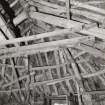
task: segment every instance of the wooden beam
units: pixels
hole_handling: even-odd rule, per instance
[[[42,43],[31,45],[26,46],[16,47],[6,49],[2,49],[0,52],[0,54],[4,54],[0,56],[1,59],[6,57],[10,57],[17,56],[24,54],[34,54],[36,52],[41,51],[39,52],[44,51],[49,51],[53,49],[59,48],[59,46],[73,47],[75,44],[80,42],[84,41],[90,37],[84,36],[86,37],[78,37],[70,39],[67,39],[55,41]]]
[[[98,0],[100,1],[95,0],[93,1],[83,2],[86,4],[93,4],[97,5],[105,3],[105,1],[102,1]]]
[[[86,2],[83,3],[78,1],[72,1],[71,4],[77,7],[79,7],[92,11],[103,14],[105,15],[105,10],[101,8],[96,7],[88,4],[88,2],[84,3]],[[58,0],[64,2],[67,0]],[[35,1],[36,1],[37,0],[35,0]]]
[[[104,23],[103,22],[105,19],[105,17],[102,15],[95,13],[93,13],[89,11],[84,10],[86,11],[76,9],[75,7],[75,9],[73,8],[69,9],[71,8],[67,6],[71,6],[68,4],[71,3],[67,1],[69,0],[66,0],[67,5],[66,3],[67,7],[57,6],[59,5],[54,4],[44,1],[42,2],[38,1],[34,3],[34,6],[39,8],[37,9],[41,12],[51,14],[58,16],[67,17],[63,15],[60,15],[66,13],[68,18],[68,13],[69,15],[69,21],[70,19],[70,11],[72,13],[72,19],[74,19],[73,15],[74,16],[75,15],[80,15],[86,17],[88,21],[90,19],[96,21],[100,23]],[[67,9],[68,7],[68,11]],[[66,12],[67,11],[69,12]],[[81,21],[82,23],[82,20]]]
[[[0,26],[2,31],[3,31],[6,36],[7,37],[11,39],[14,37],[16,36],[13,36],[13,34],[9,29],[7,26],[7,23],[6,25],[5,21],[1,15],[0,16]],[[6,38],[5,37],[5,39],[6,39]]]
[[[100,38],[100,39],[104,39],[105,41],[105,29],[100,28],[96,27],[92,27],[94,28],[91,28],[87,30],[84,29],[79,32],[80,33],[87,35],[88,35]]]
[[[105,58],[105,53],[102,51],[98,49],[94,48],[93,47],[83,43],[80,44],[76,46],[75,47],[75,48],[80,49],[93,55],[97,57],[98,56],[102,58]]]
[[[90,10],[95,12],[100,13],[105,15],[105,10],[101,8],[96,7],[91,5],[86,4],[76,1],[72,2],[71,3],[71,4],[76,6]]]
[[[69,79],[69,80],[73,78],[72,76],[68,76],[66,77],[65,77],[57,79],[51,80],[40,82],[34,83],[29,86],[33,86],[40,85],[42,84],[51,85],[67,80],[65,79]]]
[[[17,17],[13,19],[13,23],[16,25],[20,24],[21,22],[28,18],[28,16],[26,12],[21,12],[23,13],[20,13]]]
[[[0,41],[2,41],[6,40],[5,36],[4,35],[1,31],[0,29]]]
[[[85,92],[91,95],[97,94],[100,95],[98,94],[103,95],[105,94],[105,90],[98,90],[94,91],[89,91]]]
[[[88,78],[101,75],[105,73],[105,70],[99,70],[101,71],[94,72],[90,74],[82,74],[83,79],[84,78]]]
[[[4,37],[2,38],[6,40],[6,38],[7,37],[9,39],[13,39],[15,37],[13,32],[7,27],[7,24],[1,15],[0,16],[0,23],[1,29],[4,33],[6,36],[6,37]],[[18,46],[16,43],[15,46]]]
[[[74,28],[74,31],[76,28],[76,30],[80,29],[80,26],[81,28],[83,24],[75,21],[70,20],[69,23],[66,19],[62,18],[59,18],[54,16],[41,13],[35,12],[31,12],[30,15],[32,18],[40,20],[50,24],[56,25],[61,27],[70,28]],[[80,33],[89,35],[101,38],[101,39],[105,39],[105,36],[103,32],[105,31],[105,29],[97,28],[98,27],[94,28],[89,29],[91,30],[86,30],[84,29],[80,31]],[[95,16],[97,15],[92,16],[92,14],[89,13],[88,17],[90,17],[90,15],[91,15],[93,19],[94,16],[94,19],[92,20],[97,20],[96,17],[100,18],[98,19],[101,20],[103,21],[101,21],[103,24],[104,19],[105,20],[103,16],[101,19],[100,16]],[[85,13],[86,12],[82,13],[81,11],[82,16],[84,14],[85,17],[87,14],[87,12]],[[75,12],[78,13],[76,11],[78,11],[77,9]],[[48,18],[45,18],[46,17]]]
[[[29,41],[34,40],[40,39],[48,37],[58,36],[62,36],[66,34],[71,34],[73,33],[69,30],[71,29],[64,29],[60,30],[56,30],[52,32],[49,32],[35,35],[28,36],[19,38],[12,39],[4,41],[0,41],[0,45],[5,45],[17,43]]]
[[[68,21],[67,19],[61,18],[54,16],[50,15],[37,12],[30,12],[29,14],[32,19],[36,19],[44,22],[47,23],[57,26],[62,27],[69,28],[73,28],[76,29],[74,28],[79,29],[82,27],[83,23],[81,23],[74,21],[70,20]]]
[[[36,4],[35,2],[34,6],[36,6],[38,8],[39,12],[50,14],[57,16],[62,16],[60,17],[66,18],[66,15],[63,14],[66,13],[66,8],[64,7],[59,6],[61,7],[56,9],[55,9],[52,7],[48,7],[44,5],[44,6],[40,4]],[[71,13],[73,13],[74,12],[73,16],[72,14],[72,19],[75,20],[79,21],[80,22],[89,24],[90,22],[90,21],[86,19],[82,19],[74,15],[75,14],[75,9],[71,9]],[[82,12],[79,10],[78,10],[77,14],[78,12],[78,14]],[[54,5],[54,4],[53,3],[53,5]],[[73,11],[72,12],[72,10],[73,10]],[[76,9],[76,11],[77,11],[77,10]],[[87,15],[86,14],[86,16],[87,16]],[[100,16],[100,18],[101,18],[101,17]]]

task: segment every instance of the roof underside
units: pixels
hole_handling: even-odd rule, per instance
[[[54,100],[55,98],[59,100],[63,98],[65,101],[67,96],[70,96],[72,102],[73,103],[69,105],[105,105],[105,1],[103,0],[42,0],[1,0],[0,3],[0,105],[11,105],[15,103],[21,105],[38,105],[42,105],[45,101],[45,97],[48,99]],[[71,94],[73,95],[73,100],[71,95]]]

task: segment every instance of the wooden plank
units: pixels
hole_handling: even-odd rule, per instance
[[[16,25],[20,24],[21,22],[28,18],[28,16],[26,12],[21,12],[23,13],[20,13],[17,17],[13,19],[13,23]]]
[[[12,34],[8,28],[2,16],[0,14],[0,25],[1,29],[5,34],[8,38],[13,38]]]
[[[16,47],[5,49],[1,50],[0,53],[0,54],[4,54],[6,55],[1,55],[0,58],[3,58],[3,56],[6,57],[10,57],[15,55],[16,56],[20,55],[21,54],[25,54],[29,53],[27,54],[31,53],[30,54],[40,51],[40,52],[46,50],[47,51],[51,51],[49,50],[54,49],[60,46],[64,46],[69,47],[73,46],[77,43],[81,42],[82,41],[86,41],[84,40],[90,37],[85,37],[87,36],[83,37],[78,37],[70,39],[67,39],[55,41],[42,43],[31,45],[26,46]]]
[[[85,92],[92,95],[97,94],[104,95],[105,94],[105,90],[98,90],[94,91],[91,91]]]
[[[67,79],[72,79],[72,76],[66,76],[68,77],[58,78],[60,79],[48,80],[49,81],[38,82],[30,85],[32,86],[44,84],[48,85],[52,85],[66,80]]]
[[[105,36],[104,32],[105,34],[105,29],[94,27],[95,28],[91,28],[87,30],[84,29],[79,32],[86,35],[94,36],[105,40]]]
[[[35,40],[48,37],[58,36],[62,35],[63,37],[63,35],[73,33],[69,30],[71,29],[64,29],[60,30],[56,30],[52,32],[49,32],[35,35],[30,36],[26,37],[28,36],[25,37],[17,38],[4,41],[0,41],[0,46],[3,45],[5,45],[17,43],[28,41]]]
[[[50,15],[36,12],[33,12],[29,13],[31,18],[34,19],[36,19],[44,22],[47,23],[57,26],[62,27],[69,28],[73,28],[80,29],[80,26],[81,28],[83,24],[75,21],[69,20],[69,21],[66,19],[57,17]]]
[[[84,3],[87,4],[96,4],[94,5],[98,4],[97,5],[105,3],[104,1],[100,1],[100,0],[99,1],[95,0],[93,1],[89,1]]]
[[[60,14],[66,13],[68,7],[66,7],[58,6],[58,5],[43,1],[43,2],[38,1],[33,4],[37,7],[39,8],[37,9],[41,12],[51,14],[58,16],[61,15],[62,17],[66,17],[65,16]],[[84,10],[86,11],[76,9],[75,7],[75,9],[71,8],[70,10],[70,8],[68,9],[69,15],[71,11],[72,15],[72,19],[74,19],[73,16],[76,15],[80,15],[86,17],[88,19],[90,19],[96,21],[100,23],[104,23],[103,22],[105,19],[105,17],[99,14],[93,13],[89,11]],[[67,0],[66,1],[67,4],[66,5],[69,6],[71,5],[67,5],[69,4]],[[69,17],[70,20],[70,15]],[[67,14],[68,16],[68,13]]]
[[[82,3],[90,5],[90,4],[93,5],[100,5],[104,3],[105,3],[105,2],[101,0],[102,1],[96,0],[92,0],[94,1],[85,1],[80,3]],[[65,0],[63,0],[63,1],[64,1]]]
[[[90,74],[82,74],[83,79],[84,78],[88,78],[101,75],[105,73],[105,70],[99,70],[101,71],[94,72]]]
[[[95,12],[100,13],[105,15],[105,10],[101,8],[96,7],[91,5],[86,4],[76,1],[77,2],[73,1],[75,2],[71,2],[71,4],[76,6],[90,10]]]
[[[87,30],[93,33],[96,33],[100,35],[101,34],[103,34],[103,38],[105,38],[105,29],[96,27],[92,27],[94,28],[89,28],[91,29]]]
[[[15,37],[13,32],[10,32],[12,31],[8,28],[6,23],[2,16],[0,14],[0,25],[1,29],[6,36],[6,37],[3,37],[1,33],[1,39],[2,37],[5,41],[6,38],[7,36],[7,38],[12,39]],[[16,43],[15,46],[18,46]]]
[[[82,42],[82,44],[75,46],[75,48],[80,49],[89,53],[97,57],[98,56],[102,58],[105,58],[105,53],[102,51],[98,49],[94,48],[93,47],[86,44],[83,44]]]
[[[88,4],[88,2],[84,3],[77,1],[72,1],[71,4],[77,7],[79,7],[89,10],[93,11],[98,13],[105,14],[105,10],[101,8],[96,7]],[[66,1],[64,0],[58,0],[64,2]]]
[[[51,14],[56,16],[60,16],[64,18],[66,17],[66,15],[63,15],[63,13],[65,13],[66,12],[66,8],[65,7],[61,7],[61,6],[60,7],[61,7],[61,9],[59,8],[58,9],[54,9],[53,7],[51,8],[51,7],[43,6],[44,5],[36,4],[36,3],[34,4],[38,8],[39,11],[43,13]],[[88,20],[87,19],[82,19],[76,16],[75,16],[76,12],[75,12],[75,9],[71,9],[71,13],[73,13],[74,12],[74,14],[72,15],[72,19],[83,23],[87,23],[87,24],[92,23]],[[81,12],[80,10],[76,10],[76,11],[78,11],[77,13],[80,14]],[[84,15],[84,16],[87,16],[87,15]],[[54,5],[54,4],[53,5]],[[83,12],[83,11],[82,11]],[[89,16],[89,15],[88,15]],[[92,18],[92,17],[91,17]],[[101,18],[101,17],[100,18]]]

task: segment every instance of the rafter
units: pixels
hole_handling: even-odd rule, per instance
[[[60,14],[63,18],[64,17],[66,16],[61,14],[67,13],[67,17],[69,14],[69,20],[70,20],[71,15],[70,17],[70,11],[72,14],[72,18],[71,19],[75,19],[74,16],[75,15],[80,15],[85,17],[88,19],[84,19],[85,21],[89,19],[94,20],[92,21],[96,21],[100,23],[101,23],[105,20],[104,16],[100,15],[101,14],[94,13],[89,11],[89,12],[85,10],[86,11],[76,9],[74,6],[74,8],[70,6],[70,4],[69,0],[66,0],[66,4],[67,2],[66,7],[59,6],[55,4],[50,3],[45,1],[40,1],[42,2],[38,1],[34,3],[34,6],[39,8],[37,9],[41,12],[55,15],[59,16]],[[77,20],[79,20],[78,17]],[[67,9],[68,7],[68,11]],[[66,12],[67,11],[69,12]],[[81,21],[82,23],[82,20]]]
[[[43,22],[48,23],[56,26],[68,28],[73,28],[78,27],[80,29],[81,28],[83,24],[75,21],[69,20],[69,21],[63,18],[61,18],[54,16],[46,14],[36,12],[32,12],[31,11],[30,16],[32,19],[36,19],[41,21],[45,21]]]
[[[96,48],[95,48],[92,46],[82,43],[76,46],[75,47],[75,48],[80,49],[93,55],[97,57],[105,58],[105,53],[102,51]]]
[[[0,54],[4,54],[0,56],[0,58],[4,58],[9,57],[19,56],[25,54],[34,54],[35,52],[50,51],[53,49],[56,49],[60,47],[58,46],[62,46],[71,47],[75,45],[75,44],[81,42],[82,41],[86,41],[84,40],[89,38],[90,39],[89,37],[75,37],[77,38],[67,39],[61,40],[48,42],[42,43],[31,45],[26,46],[16,47],[4,49],[3,48],[0,52]]]
[[[84,3],[86,2],[82,3],[84,2],[75,1],[72,1],[71,4],[75,6],[87,9],[98,13],[105,14],[105,10],[94,6],[88,4],[88,2]],[[64,2],[67,0],[58,0]],[[35,0],[35,1],[36,1],[37,0]]]
[[[28,41],[34,40],[41,39],[48,37],[61,36],[65,36],[65,34],[71,34],[73,33],[69,30],[71,29],[64,29],[60,30],[56,30],[52,32],[49,32],[35,35],[28,36],[19,38],[12,39],[4,41],[0,41],[0,45],[5,45],[17,43]]]

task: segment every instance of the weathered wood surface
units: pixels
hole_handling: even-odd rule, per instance
[[[104,55],[105,49],[104,43],[105,37],[105,29],[99,28],[96,26],[98,25],[90,22],[97,22],[102,24],[104,20],[105,10],[88,4],[95,3],[101,3],[101,1],[93,1],[84,3],[78,2],[71,2],[71,8],[67,11],[66,7],[59,6],[56,4],[50,2],[46,2],[41,0],[34,0],[34,6],[39,8],[37,13],[35,9],[31,9],[28,15],[26,10],[17,16],[14,20],[15,25],[21,25],[21,23],[24,23],[24,19],[31,19],[37,21],[39,24],[35,23],[36,27],[42,26],[37,32],[45,32],[40,29],[45,26],[44,30],[48,33],[44,33],[35,35],[29,31],[31,27],[28,27],[24,33],[27,37],[18,38],[0,42],[0,46],[5,46],[9,45],[9,48],[0,49],[0,65],[1,71],[0,69],[1,78],[4,78],[0,82],[0,86],[2,86],[0,93],[13,93],[19,102],[23,98],[24,103],[25,94],[30,101],[30,102],[34,102],[33,99],[33,95],[36,91],[40,94],[44,93],[47,94],[57,95],[58,96],[67,94],[69,92],[76,93],[79,100],[79,104],[81,104],[81,100],[80,98],[81,94],[85,105],[92,105],[93,99],[93,94],[104,94],[105,92],[100,90],[104,89],[105,73],[105,53]],[[74,16],[77,21],[72,20],[66,20],[66,14],[62,15],[62,13],[68,13],[70,10],[73,15],[77,15],[76,17]],[[67,53],[67,49],[64,49],[65,47],[70,49],[70,50],[73,55],[72,57]],[[13,7],[20,1],[16,0],[9,6]],[[80,15],[86,17],[84,20],[81,19],[77,16]],[[13,57],[15,61],[15,63],[8,61]],[[12,73],[16,70],[18,73],[18,77]],[[84,9],[85,11],[77,9],[78,7]],[[9,34],[8,37],[13,38],[12,34]],[[20,83],[21,81],[21,87],[16,85]],[[98,96],[100,101],[103,97]],[[98,63],[97,59],[101,61],[99,65]],[[68,29],[62,29],[58,30],[59,28],[66,28]],[[18,93],[19,91],[22,97],[20,97]],[[48,26],[46,30],[46,25],[50,25],[51,27]],[[49,38],[47,43],[46,38]],[[67,2],[64,0],[62,0],[62,2]],[[29,36],[30,32],[32,36]],[[23,41],[26,44],[22,44]],[[30,4],[33,3],[29,1]],[[51,30],[52,32],[47,32]],[[30,91],[32,92],[30,96]],[[34,25],[31,28],[33,29]],[[56,30],[57,31],[52,31],[52,30]],[[76,80],[77,86],[75,83]],[[97,85],[100,83],[100,86]],[[61,15],[61,17],[57,16]],[[11,46],[15,44],[15,46]],[[92,63],[93,65],[89,64]],[[81,21],[77,22],[79,20]],[[93,59],[93,61],[90,60]],[[23,7],[24,8],[25,4]],[[83,85],[84,82],[84,87]]]

